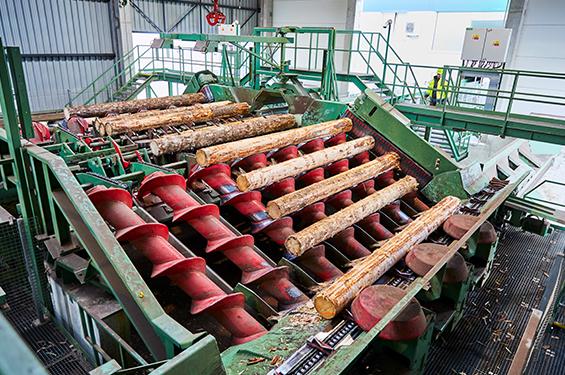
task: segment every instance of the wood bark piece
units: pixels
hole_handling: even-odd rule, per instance
[[[389,170],[399,167],[399,156],[394,153],[388,153],[369,162],[352,169],[306,187],[268,202],[267,207],[268,214],[274,219],[284,216],[297,211],[309,205],[324,199],[339,192],[371,179]]]
[[[322,137],[331,136],[351,130],[352,126],[352,121],[347,118],[336,120],[289,130],[273,134],[246,139],[204,148],[197,151],[196,156],[196,160],[199,165],[205,167],[214,164],[225,162],[239,158],[303,142]]]
[[[285,242],[286,249],[293,255],[299,256],[312,247],[334,236],[338,233],[381,209],[388,204],[417,189],[418,185],[416,179],[410,176],[406,176],[393,184],[386,187],[325,218],[288,237]]]
[[[191,125],[197,123],[205,122],[217,118],[225,118],[240,115],[245,115],[249,113],[250,107],[247,103],[238,103],[220,102],[222,103],[198,104],[180,110],[176,109],[169,111],[164,110],[153,116],[129,117],[115,121],[112,117],[107,117],[103,119],[99,119],[100,124],[98,127],[100,134],[102,128],[104,134],[111,135],[123,133],[131,131],[140,131],[155,128],[178,125]]]
[[[338,313],[365,288],[375,282],[396,263],[405,256],[412,247],[425,239],[435,230],[450,216],[456,212],[461,202],[457,197],[448,196],[413,221],[403,230],[387,241],[370,255],[360,260],[345,274],[339,277],[315,295],[314,300],[315,308],[321,316],[327,319],[331,319]]]
[[[65,107],[64,112],[65,118],[68,119],[72,116],[89,117],[102,117],[112,113],[116,114],[137,112],[141,110],[164,109],[173,106],[178,107],[189,106],[198,103],[204,103],[208,100],[203,93],[196,93],[192,94],[186,94],[178,96],[170,96],[164,97],[112,102],[71,107]]]
[[[292,159],[260,169],[239,175],[237,181],[238,188],[243,192],[258,189],[269,185],[288,177],[293,177],[310,170],[342,159],[348,158],[352,156],[371,149],[374,147],[374,138],[367,136],[296,158]]]
[[[158,155],[192,149],[194,149],[254,136],[271,133],[288,129],[296,125],[295,115],[285,114],[245,119],[241,121],[227,123],[194,130],[190,130],[177,134],[167,135],[154,140],[150,144],[150,148],[154,155]]]

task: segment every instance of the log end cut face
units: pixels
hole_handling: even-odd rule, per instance
[[[317,295],[314,299],[314,306],[317,311],[323,318],[328,319],[332,319],[336,316],[338,312],[334,303],[329,299],[322,295]]]
[[[406,292],[399,288],[387,285],[374,285],[363,290],[356,298],[353,302],[351,308],[354,320],[363,330],[368,331],[372,328],[405,296]],[[424,333],[427,325],[426,318],[420,305],[416,299],[412,298],[406,307],[388,324],[384,328],[379,335],[380,339],[396,341],[416,339]]]
[[[292,254],[296,256],[300,256],[303,252],[302,249],[302,245],[300,241],[293,234],[286,239],[285,244],[285,248]]]

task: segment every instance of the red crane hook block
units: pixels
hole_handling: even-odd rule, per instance
[[[158,223],[147,223],[132,210],[133,203],[131,196],[126,190],[101,186],[97,186],[86,192],[90,199],[103,218],[116,230],[116,239],[121,242],[128,242],[153,264],[151,278],[165,276],[187,294],[192,300],[190,313],[195,314],[203,312],[211,315],[232,334],[232,343],[241,344],[255,339],[265,334],[267,330],[244,309],[245,299],[242,293],[227,294],[205,275],[206,266],[205,259],[198,257],[186,258],[168,242],[169,231],[166,225]]]
[[[226,17],[219,9],[219,4],[218,0],[214,0],[213,5],[213,10],[209,13],[206,15],[206,19],[209,25],[211,26],[215,26],[218,24],[224,24],[226,21]]]

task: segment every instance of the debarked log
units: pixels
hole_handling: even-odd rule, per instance
[[[267,135],[251,138],[199,149],[196,154],[196,160],[199,165],[205,167],[214,164],[225,162],[294,144],[296,144],[317,138],[331,136],[351,130],[352,126],[352,121],[346,117],[342,119],[335,120]]]
[[[293,177],[310,170],[343,159],[351,157],[374,147],[374,138],[367,136],[335,146],[305,155],[263,168],[244,173],[238,176],[237,181],[238,188],[242,191],[248,191],[258,189],[272,184],[288,177]]]
[[[362,290],[375,282],[396,263],[405,256],[412,247],[425,239],[447,219],[457,211],[461,202],[457,197],[448,196],[420,216],[400,232],[390,239],[368,256],[360,260],[346,273],[336,279],[329,285],[316,294],[314,298],[315,308],[322,317],[330,319],[345,308]]]
[[[319,243],[330,238],[350,226],[362,220],[368,216],[378,211],[388,204],[417,189],[418,185],[416,179],[410,176],[406,176],[393,184],[382,189],[323,219],[288,237],[285,242],[286,249],[293,255],[298,256]]]
[[[207,102],[206,96],[202,93],[195,93],[193,94],[187,94],[176,96],[171,96],[156,98],[152,98],[124,101],[120,101],[96,104],[83,105],[72,107],[66,107],[64,110],[65,118],[68,119],[72,116],[89,117],[104,117],[111,113],[117,114],[126,113],[134,113],[142,110],[165,109],[173,106],[178,107],[190,106],[194,104]]]
[[[150,148],[154,155],[160,155],[175,152],[200,148],[216,144],[228,142],[248,137],[271,133],[288,129],[296,125],[295,115],[287,114],[282,115],[273,115],[262,117],[250,118],[235,122],[231,122],[223,124],[192,130],[185,131],[178,134],[170,134],[154,140],[150,144]]]
[[[309,205],[324,199],[332,195],[373,178],[389,170],[399,167],[399,156],[394,153],[388,153],[369,162],[334,176],[268,202],[267,207],[268,214],[274,219],[284,216],[297,211]]]

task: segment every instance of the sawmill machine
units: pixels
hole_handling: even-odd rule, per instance
[[[51,129],[50,136],[39,141],[31,120],[18,48],[2,48],[0,71],[4,128],[0,129],[2,182],[6,197],[17,192],[17,204],[11,211],[24,220],[24,251],[37,281],[35,296],[42,319],[53,319],[63,326],[96,368],[93,373],[110,374],[133,368],[147,373],[242,374],[323,374],[360,373],[369,369],[386,373],[422,373],[430,343],[458,324],[468,291],[483,284],[491,269],[498,239],[497,229],[509,219],[503,203],[532,177],[538,165],[525,147],[511,147],[486,164],[472,164],[463,168],[412,131],[401,113],[369,89],[350,105],[266,88],[257,90],[208,82],[181,96],[67,107],[65,122]]]

